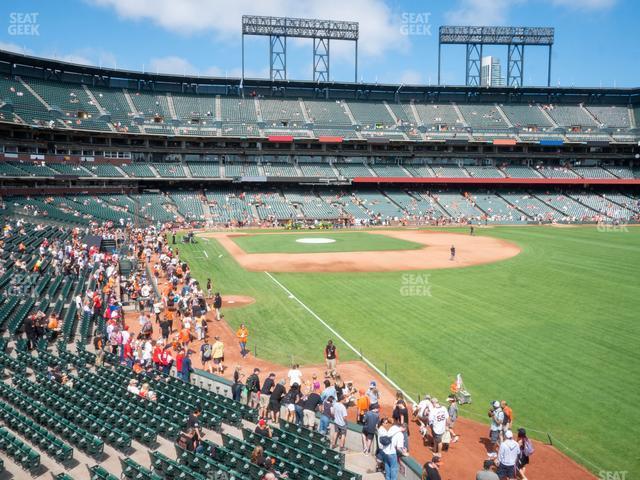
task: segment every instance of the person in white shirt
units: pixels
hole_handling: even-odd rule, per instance
[[[153,347],[150,341],[148,340],[143,343],[142,360],[144,365],[146,368],[150,364],[152,359]]]
[[[431,397],[428,393],[424,399],[417,404],[413,404],[413,415],[418,421],[420,425],[420,433],[424,440],[426,440],[428,433],[428,421],[429,413],[433,406],[431,402]]]
[[[340,444],[340,451],[346,451],[345,444],[347,432],[347,420],[346,420],[348,413],[344,403],[346,399],[344,396],[341,401],[335,401],[331,410],[333,415],[334,425],[334,437],[332,443],[332,448],[336,448]]]
[[[137,384],[138,383],[136,379],[131,379],[127,388],[127,391],[134,394],[138,395],[140,390]]]
[[[289,383],[291,387],[294,384],[302,385],[302,373],[299,369],[299,365],[295,364],[291,368],[288,373]]]
[[[431,427],[433,438],[433,449],[434,453],[439,454],[442,449],[442,438],[444,434],[448,429],[449,414],[446,407],[440,405],[437,398],[433,398],[432,401],[433,406],[429,413],[429,424]]]
[[[499,464],[497,474],[500,479],[516,479],[516,465],[518,457],[520,453],[520,448],[517,442],[513,438],[513,434],[511,430],[506,430],[504,434],[505,440],[500,445],[498,453],[498,460]]]
[[[130,339],[130,335],[128,326],[126,324],[121,332],[122,338],[122,344],[123,346],[129,343]]]
[[[396,424],[392,425],[388,418],[384,418],[378,430],[378,442],[379,452],[382,457],[385,469],[385,480],[398,480],[398,470],[399,466],[397,457],[399,452],[406,456],[407,451],[404,444],[404,427]]]

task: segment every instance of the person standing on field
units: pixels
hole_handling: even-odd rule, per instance
[[[448,397],[449,407],[448,406],[449,420],[449,431],[451,435],[453,444],[459,440],[459,436],[455,433],[454,428],[456,421],[458,417],[458,410],[457,401],[456,397],[452,395]]]
[[[517,462],[520,455],[520,446],[513,438],[513,434],[511,430],[506,430],[504,434],[505,439],[500,445],[498,453],[498,469],[497,474],[500,479],[508,479],[512,480],[517,478]]]
[[[500,443],[503,429],[504,419],[504,412],[503,412],[499,401],[494,401],[491,409],[488,414],[491,419],[490,432],[490,439],[494,449],[497,451]]]
[[[224,374],[224,345],[219,336],[214,337],[215,341],[212,346],[212,357],[214,366],[218,374]]]
[[[325,358],[327,369],[325,374],[325,378],[329,377],[333,377],[336,375],[337,357],[338,359],[337,348],[330,339],[325,348]]]
[[[221,315],[222,299],[220,295],[220,293],[216,292],[214,297],[213,304],[216,316],[216,320],[220,321],[221,319]]]
[[[513,415],[513,411],[508,404],[506,400],[501,400],[501,407],[504,414],[504,420],[503,429],[504,431],[512,429],[513,419],[514,421]]]
[[[203,369],[208,371],[209,373],[213,373],[213,369],[211,365],[212,353],[212,345],[205,341],[200,348],[201,354],[201,361]]]
[[[530,461],[530,456],[534,453],[534,449],[533,445],[531,441],[527,436],[525,428],[520,428],[517,432],[517,442],[520,448],[520,453],[517,464],[517,472],[519,480],[527,480],[526,473],[526,468]]]
[[[448,429],[449,419],[449,414],[447,408],[440,405],[438,399],[434,398],[432,400],[433,407],[429,413],[429,423],[431,427],[433,439],[433,452],[438,455],[442,452],[442,442],[443,436]]]
[[[246,349],[246,346],[248,338],[248,330],[243,322],[237,331],[236,334],[239,343],[241,356],[245,358],[248,353]]]

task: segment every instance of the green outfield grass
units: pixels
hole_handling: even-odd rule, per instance
[[[640,323],[637,318],[640,311],[640,228],[630,228],[628,232],[599,232],[594,228],[506,227],[482,230],[478,233],[517,242],[523,253],[503,262],[467,268],[408,273],[364,273],[272,274],[275,278],[379,367],[387,366],[389,376],[411,395],[428,392],[443,397],[457,372],[462,373],[474,404],[462,408],[462,415],[487,423],[486,413],[491,399],[509,399],[516,415],[516,425],[548,433],[574,451],[568,453],[593,471],[603,470],[628,471],[631,479],[640,475],[640,460],[637,443],[640,433],[636,401],[640,396]],[[256,303],[245,308],[227,312],[227,318],[234,327],[243,320],[251,330],[250,346],[257,347],[259,356],[278,362],[321,363],[322,349],[331,334],[265,274],[243,271],[218,243],[201,241],[198,245],[180,246],[181,256],[191,264],[196,278],[211,276],[222,294],[244,294],[256,297]],[[339,343],[342,359],[352,359],[358,356]],[[546,439],[545,433],[534,433],[535,438]],[[428,288],[409,288],[427,282]]]
[[[277,234],[258,234],[233,237],[232,240],[248,253],[313,253],[367,251],[404,250],[423,248],[423,245],[413,242],[397,239],[382,235],[372,234],[365,232],[342,232],[338,233],[325,231],[318,231],[311,233],[289,234],[285,233]],[[319,238],[334,239],[335,243],[317,244],[300,243],[295,241],[303,238]]]

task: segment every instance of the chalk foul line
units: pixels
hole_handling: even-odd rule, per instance
[[[294,300],[308,312],[312,316],[317,320],[335,336],[339,339],[351,350],[395,389],[403,393],[406,399],[413,403],[417,403],[398,385],[383,372],[372,362],[364,356],[350,343],[331,326],[319,316],[298,298],[270,273],[266,271],[264,273],[283,290],[288,294],[290,298]]]

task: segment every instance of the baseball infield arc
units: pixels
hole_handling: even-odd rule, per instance
[[[250,271],[291,272],[374,272],[458,268],[490,263],[508,259],[520,253],[520,248],[513,243],[490,237],[431,231],[420,231],[406,230],[390,231],[368,231],[373,235],[383,235],[424,245],[422,249],[408,250],[314,253],[247,253],[233,241],[233,236],[248,235],[241,233],[203,233],[198,236],[209,238],[213,238],[220,242],[242,267]],[[450,249],[453,244],[456,249],[456,258],[450,261]]]

